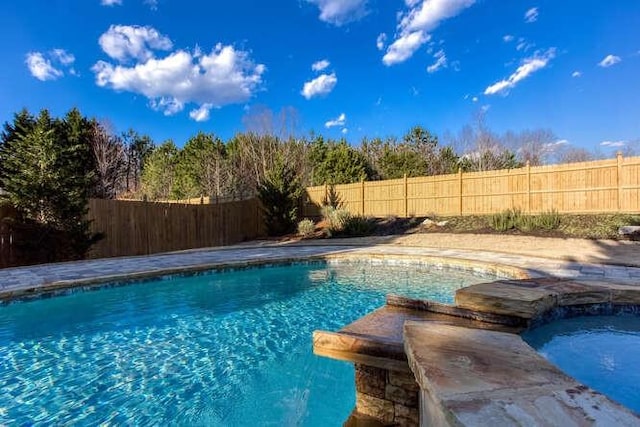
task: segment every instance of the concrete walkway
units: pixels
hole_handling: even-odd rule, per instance
[[[415,246],[409,246],[399,238],[396,242],[380,239],[363,238],[359,239],[326,240],[288,243],[258,242],[222,248],[210,248],[146,256],[102,259],[4,269],[0,270],[0,296],[6,299],[19,294],[35,292],[42,288],[70,287],[74,285],[142,277],[152,275],[177,273],[197,269],[205,269],[223,265],[243,265],[268,261],[298,260],[310,257],[319,257],[336,254],[373,255],[427,256],[440,257],[514,267],[526,270],[530,277],[553,277],[600,280],[615,283],[640,285],[640,267],[635,267],[605,263],[581,262],[511,253],[482,249],[437,248],[420,246],[414,240]]]

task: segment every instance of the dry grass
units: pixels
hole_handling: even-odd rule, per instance
[[[640,225],[640,215],[626,215],[622,214],[608,215],[559,215],[560,221],[558,228],[548,230],[540,228],[536,228],[526,231],[516,228],[504,231],[496,231],[491,225],[491,216],[437,217],[432,216],[431,219],[437,222],[446,221],[446,225],[440,226],[435,225],[427,226],[423,225],[424,218],[396,218],[392,217],[375,220],[375,228],[372,234],[379,235],[422,233],[457,233],[527,235],[546,237],[567,237],[593,239],[619,239],[618,228],[625,225]]]

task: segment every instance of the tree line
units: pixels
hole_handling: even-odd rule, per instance
[[[464,171],[480,171],[520,167],[527,162],[533,166],[554,162],[593,160],[597,155],[583,149],[562,147],[551,130],[540,129],[498,134],[487,128],[481,115],[455,134],[447,134],[440,138],[421,126],[415,126],[401,137],[363,138],[358,145],[351,145],[344,139],[335,140],[318,135],[298,136],[272,130],[278,127],[273,116],[260,116],[261,128],[238,133],[225,142],[213,133],[200,132],[190,138],[180,148],[172,139],[156,144],[150,137],[131,129],[118,135],[97,119],[84,117],[77,109],[73,109],[62,118],[52,118],[46,109],[36,116],[25,110],[16,113],[12,122],[5,123],[0,142],[0,188],[8,189],[15,173],[5,173],[7,160],[26,156],[17,140],[29,139],[31,145],[40,145],[40,156],[45,157],[58,149],[60,158],[70,158],[64,151],[69,144],[77,146],[73,151],[78,160],[49,166],[57,171],[69,169],[72,175],[85,176],[87,196],[98,198],[132,198],[152,200],[183,199],[204,196],[226,199],[240,199],[254,196],[258,185],[281,158],[285,159],[303,185],[341,184],[369,180],[378,180],[455,173],[460,169]],[[26,168],[38,159],[32,157],[20,162]],[[41,145],[49,138],[52,143],[45,148]],[[53,169],[48,176],[55,177]],[[279,119],[286,123],[290,118]]]

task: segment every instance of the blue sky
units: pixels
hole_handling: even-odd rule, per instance
[[[581,148],[611,150],[640,139],[640,0],[552,0],[276,0],[271,2],[247,0],[205,2],[189,0],[27,0],[4,3],[0,33],[5,53],[0,73],[0,121],[7,121],[23,106],[34,112],[46,107],[58,116],[76,105],[84,114],[108,121],[117,132],[133,128],[159,141],[172,137],[179,146],[197,131],[213,132],[225,139],[244,129],[242,118],[250,108],[263,105],[277,112],[285,106],[297,109],[299,132],[313,132],[358,143],[362,137],[401,135],[417,123],[440,135],[458,130],[480,110],[485,110],[487,124],[495,131],[549,128],[561,139]]]

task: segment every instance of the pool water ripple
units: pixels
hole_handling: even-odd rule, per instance
[[[425,265],[410,268],[374,265],[305,263],[282,267],[258,268],[183,277],[173,276],[156,281],[11,304],[0,308],[0,424],[83,425],[109,424],[142,425],[340,425],[354,406],[353,371],[352,365],[312,356],[311,335],[314,329],[338,329],[383,304],[385,295],[390,292],[451,302],[455,289],[492,278],[485,276],[448,270],[433,273]]]

